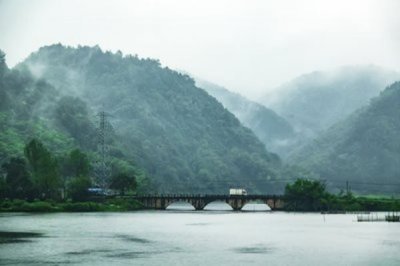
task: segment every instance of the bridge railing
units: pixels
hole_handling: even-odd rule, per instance
[[[260,194],[246,195],[240,195],[218,194],[139,194],[141,195],[131,196],[133,198],[143,199],[148,198],[173,199],[196,199],[194,198],[203,199],[218,199],[237,198],[248,199],[248,200],[255,199],[253,200],[262,199],[282,199],[284,195],[264,195]]]

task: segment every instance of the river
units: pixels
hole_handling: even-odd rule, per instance
[[[342,265],[400,265],[400,224],[383,222],[367,223],[357,223],[355,214],[339,214],[331,215],[275,212],[185,211],[176,209],[164,211],[142,211],[122,213],[56,213],[42,214],[8,213],[0,214],[0,265],[182,265]]]

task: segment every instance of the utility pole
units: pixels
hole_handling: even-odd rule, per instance
[[[97,153],[98,157],[95,162],[94,165],[95,178],[94,178],[93,182],[96,187],[101,188],[105,193],[109,187],[110,183],[111,168],[109,154],[109,134],[112,128],[110,124],[107,119],[110,115],[103,111],[100,111],[97,116],[99,117],[99,125],[97,129]]]

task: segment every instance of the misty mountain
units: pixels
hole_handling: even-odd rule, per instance
[[[400,191],[400,139],[399,135],[400,129],[400,82],[396,82],[382,91],[378,97],[372,99],[368,105],[356,111],[348,118],[332,127],[310,144],[297,151],[290,157],[290,161],[317,173],[335,187],[339,186],[343,188],[346,180],[350,181],[351,187],[358,191],[382,193]]]
[[[378,96],[379,92],[387,86],[400,78],[400,74],[395,72],[384,69],[374,66],[346,66],[335,71],[325,72],[315,72],[301,76],[278,88],[263,98],[262,103],[276,111],[290,122],[294,127],[299,139],[312,138],[342,119],[343,119],[359,108],[367,104],[372,97]]]
[[[251,101],[240,95],[232,92],[220,86],[200,79],[196,79],[197,86],[207,91],[210,95],[214,97],[220,102],[241,121],[242,124],[251,129],[260,140],[266,145],[267,149],[280,155],[284,153],[286,148],[290,143],[294,136],[294,131],[291,125],[282,117],[277,114],[272,110],[258,103]]]
[[[266,151],[265,147],[250,130],[242,126],[237,118],[223,107],[217,100],[198,88],[190,77],[160,66],[159,61],[148,59],[141,59],[136,56],[124,56],[120,53],[103,52],[99,47],[81,47],[75,48],[58,45],[52,45],[41,48],[12,70],[8,70],[7,79],[2,78],[2,93],[15,100],[11,109],[6,101],[1,102],[2,117],[9,121],[7,129],[12,131],[8,135],[1,132],[3,156],[8,156],[17,151],[7,152],[13,144],[5,136],[17,139],[17,147],[21,147],[28,137],[38,137],[53,149],[65,150],[72,146],[77,146],[94,153],[96,146],[96,134],[94,118],[97,112],[104,110],[109,114],[109,120],[113,127],[113,140],[110,155],[119,159],[119,165],[136,167],[142,169],[150,179],[152,186],[160,192],[180,193],[191,192],[225,193],[230,186],[247,187],[252,193],[274,191],[274,186],[265,181],[277,178],[280,167],[279,157]],[[32,128],[40,128],[40,132],[26,129],[27,124],[32,124]],[[38,100],[31,104],[31,95],[39,94]],[[25,110],[24,117],[19,117],[18,109]],[[26,82],[30,84],[17,85]]]

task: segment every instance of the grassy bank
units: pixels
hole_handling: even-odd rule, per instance
[[[390,211],[400,211],[400,199],[384,197],[371,197],[347,195],[343,196],[339,196],[330,194],[320,198],[306,199],[302,198],[296,199],[291,198],[291,199],[285,201],[285,211],[300,212],[367,212]]]
[[[103,202],[94,202],[90,201],[84,202],[71,202],[39,201],[39,200],[30,202],[22,200],[4,200],[0,202],[0,212],[116,212],[131,211],[138,210],[142,208],[141,204],[135,200],[127,199],[108,199]]]
[[[350,212],[357,211],[400,211],[400,199],[391,198],[385,197],[371,197],[359,196],[347,195],[342,197],[338,196],[332,196],[328,198],[328,200],[323,201],[322,210],[329,211],[346,211]]]

